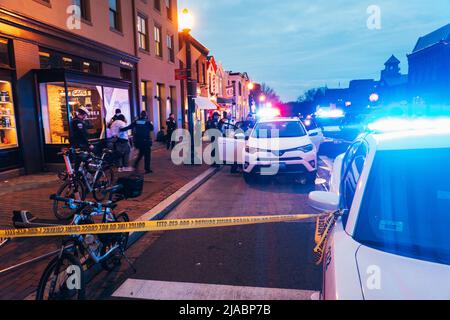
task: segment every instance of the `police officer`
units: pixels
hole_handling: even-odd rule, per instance
[[[88,130],[92,128],[92,126],[87,120],[88,114],[89,116],[89,111],[85,107],[81,107],[77,110],[75,118],[71,122],[72,135],[71,142],[72,147],[78,149],[86,150],[90,147],[89,140],[89,135]]]
[[[152,173],[151,166],[151,150],[152,144],[151,133],[154,129],[153,125],[148,119],[146,111],[142,111],[140,117],[129,126],[122,129],[120,131],[134,130],[134,146],[138,149],[139,153],[134,165],[136,169],[143,157],[144,158],[145,166],[145,170],[146,174]]]
[[[175,145],[175,142],[172,141],[172,136],[174,132],[175,132],[177,128],[177,124],[175,120],[175,116],[172,112],[166,122],[167,128],[166,142],[167,150],[170,150],[174,149]]]

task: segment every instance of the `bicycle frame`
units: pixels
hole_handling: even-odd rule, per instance
[[[75,242],[75,249],[84,248],[96,265],[106,260],[120,248],[120,245],[115,245],[102,256],[96,253],[101,252],[102,246],[108,245],[100,241],[99,246],[96,250],[92,250],[88,247],[86,247],[84,241],[86,236],[78,235],[72,235],[71,238],[64,241],[59,254],[59,258],[61,258],[64,252],[74,246],[72,245],[68,246],[68,243]],[[99,206],[87,215],[82,213],[83,208],[78,208],[77,213],[75,215],[71,224],[72,225],[80,225],[84,221],[90,218],[98,216],[103,216],[102,223],[115,222],[116,220],[115,216],[110,208],[102,208]],[[77,209],[72,203],[68,205],[73,209]],[[110,200],[109,203],[113,203]]]
[[[89,193],[93,192],[95,187],[95,183],[98,179],[99,175],[103,170],[104,163],[105,161],[106,153],[103,153],[101,158],[93,156],[91,158],[99,161],[97,169],[91,181],[87,172],[86,171],[86,164],[84,160],[81,163],[76,173],[73,168],[70,156],[66,151],[63,155],[67,176],[68,174],[69,179],[73,180],[76,174],[80,174],[83,183]],[[77,200],[80,200],[79,195],[77,195]]]

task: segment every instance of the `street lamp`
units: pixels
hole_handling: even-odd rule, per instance
[[[188,33],[192,30],[193,26],[193,17],[188,10],[189,9],[184,9],[181,14],[179,18],[179,25],[182,31],[183,32]]]
[[[259,101],[262,103],[264,103],[266,100],[267,99],[265,95],[264,94],[259,97]]]
[[[191,37],[190,32],[192,29],[194,20],[188,9],[184,9],[179,17],[179,24],[182,31],[185,44],[186,48],[186,63],[187,85],[188,113],[188,126],[191,139],[191,163],[193,166],[196,162],[195,155],[195,140],[194,136],[195,130],[195,110],[196,108],[194,99],[197,97],[196,82],[192,80],[192,66],[191,43]]]
[[[252,82],[248,83],[248,86],[247,86],[250,91],[252,91],[255,87],[254,83]]]

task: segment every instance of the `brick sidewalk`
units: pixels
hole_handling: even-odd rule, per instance
[[[140,198],[122,202],[117,210],[126,210],[129,214],[132,221],[144,214],[209,168],[205,166],[176,166],[172,164],[169,151],[159,147],[153,151],[152,166],[153,174],[145,176],[144,194]],[[11,218],[13,210],[28,210],[35,216],[42,219],[52,219],[57,223],[51,209],[52,203],[48,198],[50,194],[55,193],[60,183],[49,181],[39,188],[15,191],[1,195],[0,218],[0,228],[12,228]],[[17,270],[0,275],[0,300],[11,299],[24,299],[35,291],[40,277],[49,260],[49,258]],[[29,260],[58,249],[61,243],[61,239],[55,238],[47,239],[16,239],[0,249],[0,270],[25,261]],[[46,175],[44,179],[54,179]]]

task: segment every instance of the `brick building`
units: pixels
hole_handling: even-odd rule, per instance
[[[93,141],[101,139],[105,136],[105,123],[112,117],[114,110],[120,108],[130,122],[143,109],[147,110],[155,124],[155,131],[160,131],[169,112],[174,112],[181,121],[181,90],[174,78],[174,71],[178,62],[176,56],[178,45],[177,6],[174,0],[0,0],[0,172],[17,173],[28,173],[39,172],[61,161],[56,153],[70,141],[69,125],[74,112],[79,107],[84,106],[90,110],[90,119],[94,126],[90,133]]]

